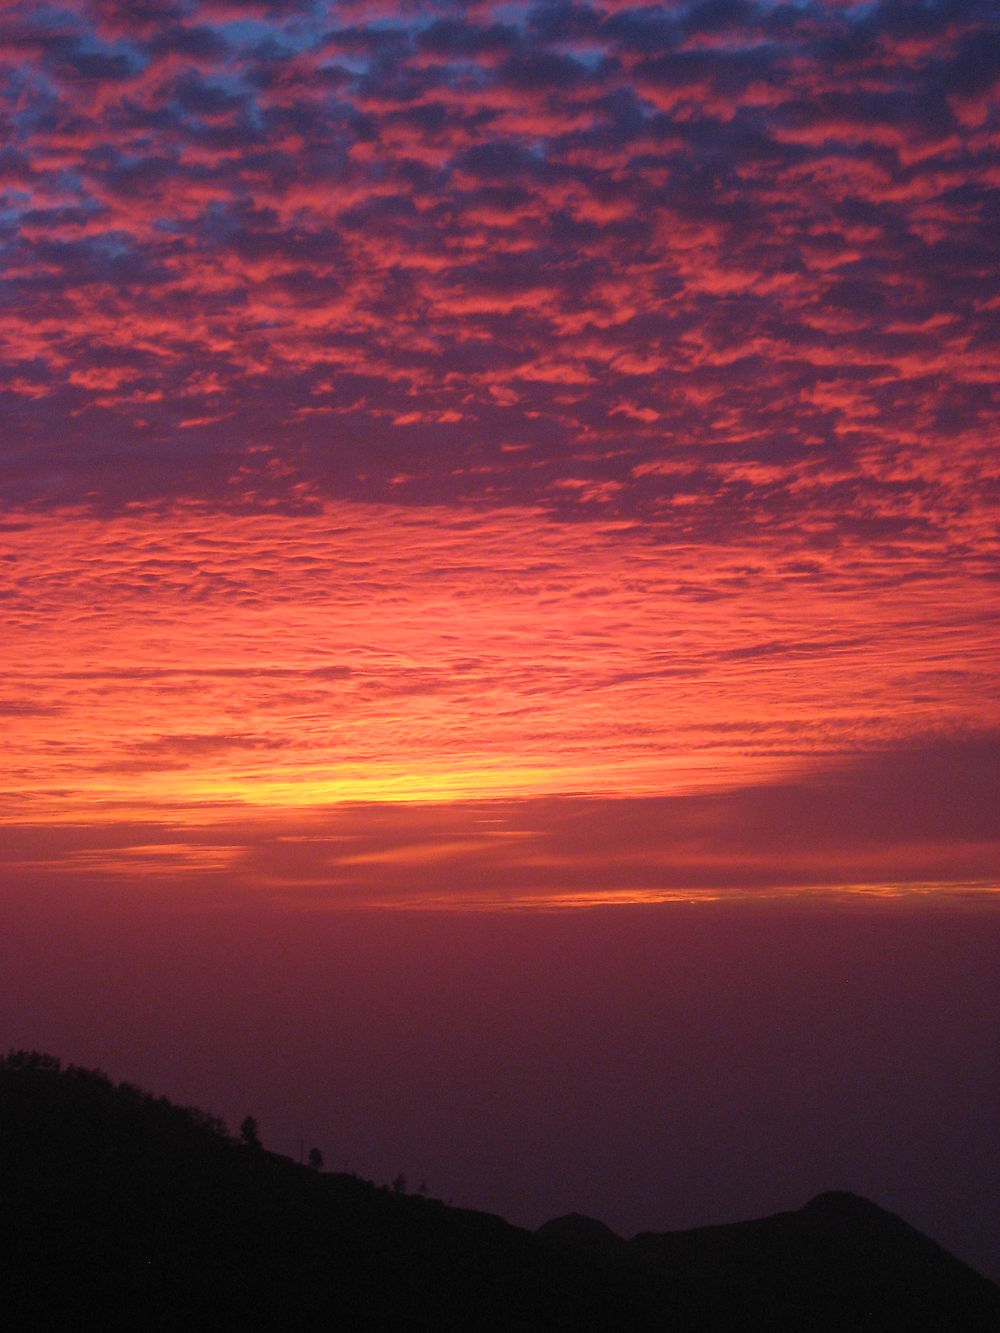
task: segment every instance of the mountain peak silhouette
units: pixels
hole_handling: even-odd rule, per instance
[[[402,1194],[346,1174],[323,1173],[229,1136],[220,1120],[125,1084],[29,1051],[0,1059],[0,1289],[6,1327],[165,1331],[205,1327],[224,1333],[286,1329],[520,1331],[729,1333],[750,1321],[773,1332],[848,1333],[995,1333],[1000,1326],[1000,1290],[877,1204],[844,1192],[820,1195],[799,1210],[749,1222],[622,1239],[602,1222],[575,1213],[554,1219],[533,1235],[494,1216]]]

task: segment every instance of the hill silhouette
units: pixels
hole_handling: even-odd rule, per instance
[[[1000,1328],[1000,1290],[891,1214],[854,1195],[824,1194],[798,1211],[746,1223],[622,1240],[600,1222],[576,1216],[555,1220],[533,1234],[493,1216],[393,1192],[346,1174],[323,1173],[229,1136],[217,1118],[37,1053],[15,1053],[0,1062],[0,1302],[6,1327],[39,1329],[246,1330],[282,1329],[589,1330],[729,1330],[750,1327],[776,1330],[951,1330],[972,1333]]]

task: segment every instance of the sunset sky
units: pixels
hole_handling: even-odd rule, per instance
[[[249,976],[269,1014],[306,977],[295,1024],[326,1003],[319,937],[337,957],[360,1044],[412,1009],[421,1038],[394,1070],[480,1057],[485,1028],[442,1035],[474,986],[457,955],[475,957],[497,991],[488,1040],[540,1117],[557,1105],[539,1053],[589,1036],[606,1061],[571,1084],[653,1095],[594,1014],[546,1031],[529,1078],[512,1032],[544,998],[546,967],[565,1007],[572,959],[650,1034],[654,1003],[705,1003],[704,1026],[704,1086],[686,1094],[707,1155],[739,1141],[738,1117],[713,1140],[706,1106],[726,1094],[720,1034],[759,1012],[760,1061],[781,1063],[842,1014],[826,1073],[806,1061],[801,1104],[766,1122],[777,1140],[823,1103],[867,1018],[845,994],[875,933],[896,960],[868,996],[884,1027],[837,1122],[841,1136],[921,1103],[920,1133],[874,1185],[864,1152],[775,1186],[685,1185],[674,1213],[595,1196],[621,1227],[726,1220],[726,1211],[797,1205],[799,1184],[867,1188],[916,1211],[964,1180],[965,1254],[1000,1268],[980,1214],[1000,1175],[994,1143],[1000,1062],[983,1016],[1000,924],[1000,12],[994,0],[600,3],[359,0],[0,0],[0,881],[15,965],[0,984],[0,1045],[40,1044],[237,1112],[266,1100],[278,1065],[241,1046]],[[501,1187],[461,1128],[485,1094],[480,1082],[449,1121],[427,1089],[387,1138],[398,1155],[451,1141],[465,1198],[537,1222],[580,1163],[529,1199],[523,1175]],[[913,1082],[860,1112],[864,1082],[922,1033]],[[323,1046],[299,1052],[297,1094],[262,1109],[290,1140],[319,1092],[303,1071]],[[766,1051],[773,997],[819,987],[793,1035]],[[917,1141],[935,1118],[945,1138],[933,1181],[906,1195]],[[948,1022],[928,1027],[920,980],[964,976]],[[737,940],[756,941],[748,1010],[726,989]],[[188,1023],[174,987],[215,971],[228,979]],[[399,957],[437,958],[438,990],[408,962],[389,984],[376,960],[389,937]],[[351,1167],[421,1170],[366,1138]],[[945,1108],[933,1099],[936,1059],[962,1064]],[[160,941],[184,962],[154,985]],[[655,1137],[636,1120],[628,1140],[651,1162]],[[705,966],[661,986],[682,954]],[[535,1123],[522,1107],[504,1127],[508,1139]],[[587,1144],[602,1134],[596,1111],[578,1133]],[[736,1074],[740,1115],[757,1094]]]

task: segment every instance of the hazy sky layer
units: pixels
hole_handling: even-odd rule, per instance
[[[232,1129],[252,1112],[268,1147],[293,1155],[318,1145],[332,1170],[350,1169],[384,1184],[404,1171],[411,1187],[532,1226],[573,1208],[602,1218],[622,1232],[703,1225],[797,1207],[822,1189],[845,1188],[865,1193],[999,1280],[997,1108],[1000,1103],[995,1021],[1000,1002],[1000,915],[981,898],[965,905],[811,897],[792,905],[739,902],[597,909],[587,912],[447,913],[304,910],[302,903],[266,904],[254,893],[225,904],[142,880],[142,892],[25,887],[0,899],[5,961],[0,977],[0,1032],[8,1045],[42,1047],[224,1115]]]

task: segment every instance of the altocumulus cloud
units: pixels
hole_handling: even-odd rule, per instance
[[[73,1],[58,7],[6,2],[0,10],[0,400],[8,427],[0,480],[7,501],[43,506],[83,503],[107,511],[194,495],[224,507],[307,510],[331,498],[539,505],[558,518],[613,511],[667,537],[748,539],[765,526],[794,528],[822,546],[830,525],[866,541],[977,543],[996,495],[997,271],[1000,32],[995,4],[863,5],[490,6],[179,2],[157,6]]]

